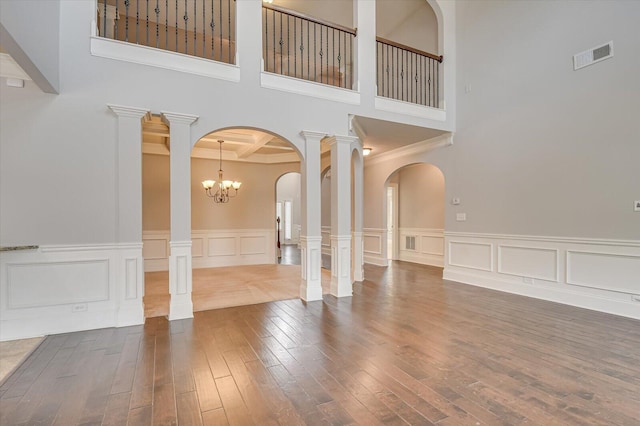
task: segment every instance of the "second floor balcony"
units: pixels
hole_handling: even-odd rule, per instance
[[[357,91],[359,82],[358,73],[375,74],[375,92],[378,97],[436,109],[443,109],[442,56],[410,45],[405,41],[412,30],[383,20],[390,14],[378,8],[379,18],[376,27],[376,38],[366,43],[375,43],[375,69],[357,64],[358,32],[356,28],[326,18],[340,14],[341,10],[331,11],[338,2],[294,2],[286,2],[300,11],[267,2],[262,4],[262,26],[260,32],[262,40],[262,71],[268,73],[351,91]],[[247,28],[238,28],[236,22],[236,0],[106,0],[97,3],[96,32],[99,37],[176,53],[218,63],[235,65],[238,60],[237,34]],[[310,5],[324,4],[316,17]],[[419,26],[415,32],[420,38],[425,29]],[[423,7],[429,8],[428,4],[422,0]]]

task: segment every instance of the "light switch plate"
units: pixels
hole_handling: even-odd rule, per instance
[[[466,213],[457,213],[456,216],[456,220],[459,221],[466,221]]]
[[[634,211],[639,212],[640,212],[640,200],[636,200],[635,202],[634,200]]]

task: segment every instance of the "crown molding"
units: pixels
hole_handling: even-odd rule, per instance
[[[191,124],[198,120],[199,116],[190,114],[161,111],[161,117],[163,121],[166,125],[170,125],[172,123],[177,123],[190,125]]]
[[[448,133],[422,141],[377,155],[376,157],[370,159],[365,162],[365,167],[374,165],[392,160],[401,157],[423,153],[439,148],[453,145],[453,133]]]

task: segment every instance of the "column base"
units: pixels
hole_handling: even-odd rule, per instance
[[[300,298],[306,302],[322,300],[323,295],[321,277],[321,237],[314,237],[300,236],[300,243],[301,246],[302,278],[300,286]]]
[[[172,242],[170,244],[171,253],[169,257],[169,287],[171,298],[168,320],[173,320],[189,318],[193,318],[193,306],[191,297],[192,291],[192,266],[191,241]]]
[[[331,236],[332,264],[332,272],[330,288],[330,294],[337,297],[347,297],[352,296],[351,263],[351,235]]]

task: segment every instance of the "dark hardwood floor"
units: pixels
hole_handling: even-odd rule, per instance
[[[150,318],[144,326],[99,330],[50,336],[0,388],[0,424],[5,425],[40,424],[78,425],[207,424],[258,425],[331,424],[546,425],[640,425],[640,322],[628,319],[441,280],[441,269],[396,262],[391,268],[365,267],[367,281],[355,285],[353,298],[336,299],[327,295],[323,302],[304,303],[293,300],[195,313],[195,319],[170,322],[162,318]]]

